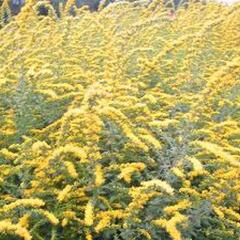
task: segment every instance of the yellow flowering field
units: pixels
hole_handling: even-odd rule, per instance
[[[76,8],[72,0],[59,9],[60,17],[47,1],[28,0],[19,15],[10,17],[8,1],[4,0],[1,10],[0,51],[0,240],[197,240],[240,240],[240,3],[228,6],[212,2],[205,4],[195,1],[182,4],[174,13],[171,2],[154,1],[150,2],[117,2],[104,7],[106,3],[102,1],[97,12],[91,12],[86,7]],[[47,9],[47,17],[38,13],[42,6]],[[3,20],[8,16],[8,22]]]

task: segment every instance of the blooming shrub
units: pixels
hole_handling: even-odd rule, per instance
[[[44,2],[29,1],[18,15],[0,30],[0,220],[0,239],[67,240],[133,239],[174,240],[236,240],[240,238],[240,54],[240,5],[225,6],[217,3],[189,3],[188,8],[178,8],[173,19],[169,17],[169,11],[159,0],[154,0],[149,5],[123,2],[116,3],[93,13],[85,9],[75,9],[76,17],[69,16],[69,11],[62,9],[61,19],[57,18],[49,6],[49,16],[39,16],[38,9]]]

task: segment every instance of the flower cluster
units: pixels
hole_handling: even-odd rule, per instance
[[[0,10],[0,202],[0,240],[16,239],[33,240],[44,239],[59,240],[63,239],[110,240],[114,239],[135,240],[182,240],[186,239],[203,240],[240,240],[240,92],[240,48],[239,40],[240,4],[228,6],[212,2],[204,4],[198,1],[185,1],[176,9],[172,9],[174,2],[161,0],[116,2],[108,5],[108,1],[101,1],[98,12],[92,12],[84,8],[77,9],[73,0],[64,1],[64,5],[60,5],[57,16],[49,1],[28,0],[17,16],[10,17],[8,1],[4,0]],[[39,14],[42,9],[47,10],[45,15]]]

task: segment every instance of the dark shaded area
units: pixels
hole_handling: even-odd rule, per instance
[[[49,11],[47,7],[43,5],[42,5],[40,6],[39,6],[37,11],[39,16],[41,15],[42,16],[47,16],[49,13]]]
[[[90,10],[92,11],[96,11],[98,8],[98,7],[100,0],[76,0],[76,6],[79,8],[85,5],[88,5]],[[9,6],[11,10],[12,15],[17,15],[20,11],[22,7],[25,3],[26,0],[10,0],[9,2]],[[57,15],[59,15],[59,5],[62,3],[64,5],[66,4],[67,0],[49,0],[48,2],[53,6],[56,11]],[[4,0],[0,0],[0,6],[2,5],[3,1]]]
[[[14,15],[15,15],[19,13],[21,9],[22,5],[23,6],[25,2],[25,0],[11,0],[10,2],[9,0],[9,5],[13,16]]]
[[[24,5],[25,1],[26,0],[11,0],[7,3],[9,3],[10,11],[11,9],[11,14],[14,15],[18,14],[20,11],[22,6]],[[0,6],[2,5],[3,1],[4,0],[0,0]]]
[[[97,11],[99,6],[100,0],[76,0],[76,6],[79,8],[86,5],[88,6],[90,11]],[[22,6],[24,5],[26,0],[9,0],[9,6],[11,10],[11,14],[13,15],[17,15],[20,11]],[[60,17],[60,10],[59,12],[60,6],[59,8],[60,4],[66,5],[67,0],[49,0],[48,2],[53,6],[55,10],[58,17]],[[180,3],[186,3],[189,1],[187,0],[173,0],[174,7],[177,8]],[[47,15],[47,10],[41,9],[41,15]],[[71,10],[70,14],[74,16],[74,10]],[[109,4],[115,1],[116,0],[109,0],[108,3]],[[0,5],[2,5],[3,1],[4,0],[0,0]],[[170,1],[165,0],[165,3],[169,2],[170,4]],[[152,0],[148,0],[150,1]]]

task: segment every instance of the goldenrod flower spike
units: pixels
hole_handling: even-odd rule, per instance
[[[189,219],[187,217],[177,212],[176,212],[174,216],[169,220],[162,219],[156,220],[153,221],[154,224],[162,228],[165,228],[166,230],[169,234],[173,240],[182,240],[182,237],[180,232],[178,231],[177,226],[177,225],[185,222]]]
[[[22,239],[27,240],[31,240],[32,238],[28,230],[20,225],[16,224],[12,224],[11,222],[2,220],[4,221],[0,221],[0,233],[14,234],[15,235],[22,238]]]
[[[85,208],[85,210],[84,221],[85,225],[89,227],[93,225],[94,219],[94,209],[91,199],[87,204]]]
[[[39,208],[45,205],[45,202],[43,200],[39,199],[19,199],[14,202],[9,204],[4,205],[2,209],[0,209],[0,212],[7,212],[19,207],[26,207]]]

